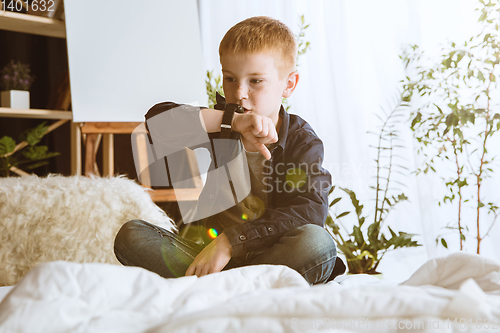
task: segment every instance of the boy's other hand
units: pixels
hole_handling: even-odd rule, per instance
[[[218,236],[197,255],[192,263],[188,268],[185,275],[190,276],[195,275],[199,277],[213,273],[220,272],[227,264],[231,258],[232,252],[232,248],[228,240],[226,235],[223,233]]]
[[[235,114],[232,123],[233,130],[238,132],[249,142],[267,159],[271,159],[271,153],[265,145],[277,142],[278,140],[278,136],[275,125],[270,117],[249,113],[244,114]]]

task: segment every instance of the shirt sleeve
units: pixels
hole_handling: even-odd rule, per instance
[[[291,187],[286,183],[274,190],[273,195],[285,195],[287,200],[281,200],[285,205],[271,209],[267,209],[261,217],[243,224],[236,225],[226,229],[223,233],[227,236],[233,251],[232,258],[241,261],[245,259],[248,253],[258,249],[270,247],[285,233],[290,230],[308,224],[316,224],[323,227],[328,213],[328,193],[332,184],[330,173],[322,167],[324,150],[322,141],[315,135],[309,133],[306,139],[296,146],[286,151],[293,155],[290,159],[293,165],[300,166],[301,170],[305,169],[306,176],[304,185],[299,184],[295,187]]]

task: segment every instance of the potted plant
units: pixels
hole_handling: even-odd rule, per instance
[[[338,197],[332,200],[329,205],[330,209],[326,222],[327,228],[335,241],[339,250],[346,258],[349,273],[356,274],[362,273],[369,274],[380,274],[377,270],[378,265],[387,251],[399,248],[421,246],[412,237],[416,235],[400,231],[397,235],[388,225],[387,229],[391,235],[388,239],[382,231],[387,217],[391,210],[400,202],[408,199],[404,193],[394,194],[392,186],[396,181],[391,179],[395,172],[403,173],[407,168],[395,162],[396,156],[395,149],[404,147],[399,142],[396,120],[403,115],[401,112],[402,106],[406,106],[405,102],[400,101],[393,111],[388,114],[377,135],[378,146],[371,146],[377,150],[376,167],[376,186],[369,186],[374,190],[375,202],[373,222],[369,226],[363,213],[363,208],[353,191],[345,188],[341,188],[349,197],[355,211],[358,224],[353,226],[351,232],[343,225],[340,219],[350,214],[349,210],[338,215],[332,214],[332,207],[338,203],[342,198]],[[335,191],[335,186],[329,192],[330,196]]]
[[[489,235],[500,214],[499,196],[487,198],[482,191],[485,181],[493,175],[495,167],[495,157],[498,153],[498,148],[493,145],[493,138],[500,130],[500,114],[498,88],[498,80],[500,76],[500,41],[499,36],[500,0],[480,0],[478,4],[480,33],[463,42],[457,43],[450,41],[444,44],[438,56],[431,58],[416,45],[408,47],[401,57],[409,71],[408,76],[403,82],[402,100],[412,103],[411,126],[419,146],[418,151],[423,160],[422,167],[417,170],[417,174],[452,169],[452,173],[448,172],[442,173],[442,185],[448,190],[439,204],[455,204],[456,215],[445,228],[456,235],[455,239],[463,251],[465,241],[470,238],[476,238],[476,251],[479,255],[481,242]],[[462,217],[468,208],[475,216],[474,221],[467,221]],[[443,235],[438,235],[436,243],[448,248],[448,243]]]
[[[0,82],[2,91],[0,97],[2,107],[6,107],[18,109],[29,109],[30,105],[30,100],[29,89],[35,78],[30,73],[30,69],[29,65],[11,60],[1,71]]]
[[[0,138],[0,176],[7,177],[13,172],[19,175],[23,175],[27,173],[22,170],[31,170],[47,164],[46,159],[59,155],[57,152],[49,152],[47,146],[41,146],[37,145],[50,128],[44,123],[39,124],[37,127],[27,130],[21,134],[19,142],[17,145],[15,140],[7,136]]]

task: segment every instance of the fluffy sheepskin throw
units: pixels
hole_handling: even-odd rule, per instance
[[[105,178],[74,176],[68,177],[53,175],[43,178],[34,175],[23,177],[0,178],[0,286],[16,284],[29,270],[39,263],[60,260],[79,262],[98,262],[118,264],[113,251],[114,238],[121,226],[130,219],[142,219],[161,226],[169,230],[174,230],[175,226],[172,220],[157,206],[153,203],[145,189],[133,181],[122,176]]]

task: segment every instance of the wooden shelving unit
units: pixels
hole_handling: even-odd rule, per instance
[[[12,12],[0,10],[0,29],[5,30],[24,33],[60,38],[66,38],[65,22],[44,17]]]
[[[63,119],[72,120],[72,112],[70,111],[51,110],[39,109],[14,109],[10,108],[0,107],[0,118],[18,118],[41,119]]]
[[[50,37],[62,38],[66,38],[66,33],[65,22],[59,20],[27,14],[7,11],[3,11],[0,4],[0,30],[4,30],[22,33],[32,34]],[[45,119],[58,120],[49,127],[49,132],[72,120],[72,111],[40,109],[16,109],[0,107],[0,118],[16,118]],[[72,174],[81,174],[81,148],[80,150],[81,139],[76,125],[72,123],[71,132],[71,137],[72,147],[71,152]]]
[[[60,38],[66,38],[65,22],[49,18],[32,15],[1,10],[1,5],[0,7],[0,30],[4,30]],[[59,110],[31,109],[26,110],[20,109],[15,109],[0,107],[0,117],[19,118],[44,119],[72,119],[72,112]]]

